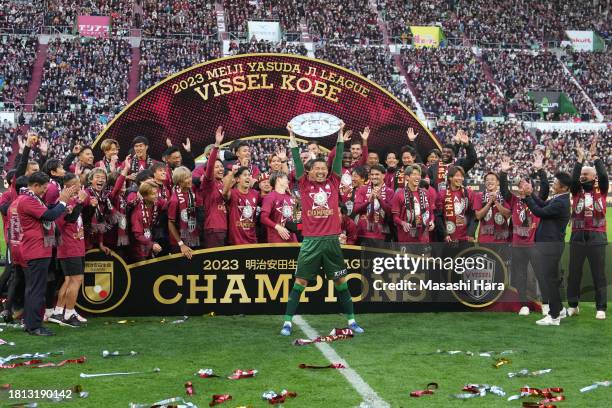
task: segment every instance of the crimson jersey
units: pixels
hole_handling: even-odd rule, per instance
[[[320,183],[309,180],[306,174],[301,177],[298,182],[302,208],[303,237],[313,236],[340,235],[339,199],[340,177],[332,171],[325,182]]]

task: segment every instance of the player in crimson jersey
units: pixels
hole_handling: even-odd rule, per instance
[[[308,282],[315,279],[322,267],[328,279],[333,279],[339,301],[348,320],[349,327],[356,333],[363,333],[363,329],[355,321],[352,299],[346,280],[347,270],[344,264],[344,259],[339,238],[341,231],[341,219],[339,215],[339,196],[342,155],[337,154],[334,159],[330,174],[325,160],[321,158],[316,158],[311,161],[312,165],[308,173],[304,175],[304,166],[300,159],[299,149],[291,125],[287,125],[290,135],[290,145],[295,166],[302,206],[303,241],[298,258],[294,285],[290,294],[286,309],[285,318],[281,334],[287,336],[291,334],[292,326],[291,322],[299,304],[300,297]],[[344,148],[344,123],[342,123],[338,135],[336,147],[336,152],[342,152]]]

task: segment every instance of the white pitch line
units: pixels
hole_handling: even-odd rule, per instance
[[[363,399],[365,406],[362,402],[361,406],[377,408],[387,408],[391,406],[385,401],[372,389],[354,369],[350,368],[348,363],[338,355],[338,354],[328,343],[315,343],[315,345],[330,363],[342,363],[346,368],[338,370],[358,393]],[[319,336],[316,330],[309,325],[303,317],[298,315],[294,317],[293,322],[305,333],[308,338],[315,338]]]

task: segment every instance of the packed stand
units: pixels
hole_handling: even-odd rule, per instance
[[[377,0],[377,8],[379,13],[385,22],[389,31],[390,37],[395,37],[406,38],[409,42],[411,38],[410,26],[435,25],[440,25],[444,33],[447,38],[461,38],[464,26],[461,20],[457,14],[457,10],[452,7],[452,2],[445,0],[433,0],[422,2],[409,2],[401,0]]]
[[[340,42],[348,44],[358,44],[365,45],[370,43],[381,44],[383,37],[378,24],[378,13],[372,9],[368,0],[311,0],[304,4],[309,31],[315,42]]]
[[[578,2],[557,1],[545,2],[534,0],[513,0],[492,3],[484,0],[461,0],[457,1],[437,0],[422,2],[408,2],[397,0],[379,0],[377,5],[379,12],[386,22],[391,35],[395,37],[410,37],[409,25],[439,25],[447,38],[468,38],[472,44],[493,47],[520,48],[539,47],[548,42],[559,42],[566,39],[565,30],[594,30],[604,38],[608,38],[610,29],[609,4],[600,1]]]
[[[127,104],[128,74],[131,62],[131,48],[125,40],[97,39],[83,39],[63,40],[57,39],[49,43],[48,58],[45,63],[42,83],[35,105],[35,111],[39,113],[36,124],[53,131],[60,135],[65,135],[65,141],[69,141],[73,138],[89,141],[93,140],[103,126]],[[54,143],[52,149],[63,147]]]
[[[184,38],[186,39],[144,40],[141,42],[140,77],[139,91],[142,92],[170,75],[190,67],[196,64],[221,57],[221,53],[220,44],[216,41],[206,41]]]
[[[12,145],[14,140],[17,133],[17,129],[11,123],[6,120],[0,123],[0,168],[4,169],[5,165],[7,164],[8,160],[12,153],[13,149]]]
[[[142,25],[137,28],[142,28],[144,36],[155,37],[166,37],[175,34],[189,34],[201,36],[208,36],[217,34],[217,27],[214,1],[205,1],[205,2],[193,0],[172,1],[142,0]]]
[[[256,1],[244,0],[224,0],[223,3],[227,18],[227,31],[237,33],[242,33],[247,32],[248,28],[247,24],[249,20],[266,20],[279,21],[282,29],[287,32],[294,32],[299,31],[299,26],[300,20],[305,14],[303,3],[296,0],[287,1],[273,0]]]
[[[32,69],[36,56],[37,41],[36,37],[14,36],[8,36],[0,38],[0,102],[6,102],[23,103],[32,74]]]
[[[612,120],[612,83],[609,78],[612,72],[612,52],[608,51],[602,53],[580,52],[572,52],[567,56],[563,57],[564,62],[584,90],[607,120]]]
[[[401,61],[417,91],[417,98],[425,110],[439,116],[444,115],[451,115],[460,120],[485,116],[503,116],[505,112],[504,100],[498,93],[494,86],[486,79],[481,61],[467,48],[428,48],[424,47],[417,49],[403,48],[401,52]]]
[[[44,7],[43,2],[28,2],[12,0],[0,0],[0,30],[5,30],[9,32],[25,34],[36,32],[37,28],[43,25],[43,19]]]
[[[394,62],[393,58],[389,51],[381,47],[372,46],[368,47],[361,47],[333,44],[318,45],[315,49],[315,57],[341,66],[357,72],[391,92],[403,102],[415,109],[412,100],[409,95],[407,85],[399,80],[399,74]]]
[[[111,16],[111,26],[114,32],[124,32],[135,25],[135,16],[138,8],[137,5],[138,1],[126,0],[56,0],[54,1],[44,1],[45,5],[45,15],[44,17],[45,25],[64,28],[66,32],[71,32],[76,24],[78,15]]]
[[[508,111],[517,113],[524,112],[537,112],[538,110],[528,96],[528,91],[537,90],[563,91],[569,96],[580,115],[589,120],[595,117],[592,105],[584,96],[580,90],[563,69],[561,63],[552,52],[544,51],[484,51],[483,58],[489,64],[494,80],[501,86],[509,105]],[[549,114],[549,119],[553,118],[554,114]],[[561,119],[568,119],[568,117],[561,117]]]

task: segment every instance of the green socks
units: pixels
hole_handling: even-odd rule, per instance
[[[353,304],[351,295],[349,291],[347,281],[336,286],[335,287],[337,294],[338,300],[341,306],[343,312],[346,316],[349,321],[354,321],[355,318]]]
[[[355,320],[353,304],[351,295],[349,291],[347,281],[334,287],[336,288],[338,301],[344,314],[345,314],[349,322],[354,322]],[[291,322],[294,315],[298,307],[301,295],[305,288],[305,287],[295,282],[294,285],[289,295],[284,318],[285,322]]]
[[[291,322],[292,318],[296,311],[299,304],[301,295],[305,288],[305,287],[295,282],[294,285],[289,295],[288,301],[287,303],[285,316],[284,318],[285,322]]]

